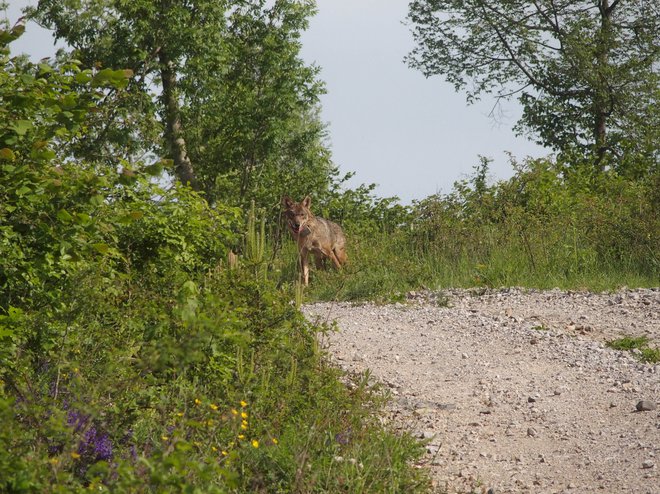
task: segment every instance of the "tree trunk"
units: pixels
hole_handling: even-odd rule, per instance
[[[190,185],[195,190],[199,190],[199,185],[196,179],[191,161],[187,153],[185,140],[182,134],[179,103],[178,99],[176,74],[173,61],[169,57],[165,48],[160,48],[159,53],[159,58],[162,83],[162,99],[164,108],[165,130],[165,140],[175,165],[175,172],[181,183]]]
[[[596,165],[600,167],[608,147],[607,142],[607,128],[608,120],[612,110],[611,106],[612,94],[607,80],[608,74],[609,54],[611,49],[612,33],[612,26],[611,22],[612,12],[618,2],[617,0],[611,5],[609,0],[602,0],[599,7],[601,16],[600,38],[597,42],[598,44],[596,76],[598,79],[596,87],[596,93],[594,96],[594,135],[593,135],[596,154]]]

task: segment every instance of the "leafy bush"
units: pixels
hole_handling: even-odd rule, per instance
[[[322,281],[311,288],[311,297],[325,299],[400,299],[405,292],[422,288],[436,289],[458,286],[514,286],[610,289],[622,286],[656,286],[660,276],[660,216],[658,212],[660,177],[657,173],[633,180],[619,175],[613,171],[595,174],[592,166],[566,168],[562,162],[549,159],[529,159],[522,162],[512,161],[515,173],[511,179],[493,184],[488,183],[488,160],[482,158],[471,177],[456,183],[448,195],[437,194],[415,203],[409,210],[395,203],[358,201],[366,212],[354,215],[367,220],[348,226],[349,264],[343,273],[314,273]],[[293,278],[293,269],[289,268],[285,275]],[[295,252],[289,252],[288,256],[295,260]]]
[[[86,71],[75,62],[36,66],[9,58],[4,48],[0,76],[0,233],[0,490],[4,492],[82,492],[87,490],[121,492],[348,492],[421,491],[427,486],[423,475],[409,465],[422,453],[419,445],[409,437],[398,438],[383,430],[374,413],[382,399],[380,392],[358,379],[350,392],[340,383],[338,371],[328,367],[315,342],[318,329],[306,321],[285,293],[264,277],[263,249],[247,248],[250,258],[229,268],[223,260],[239,240],[240,216],[236,209],[217,203],[212,209],[200,195],[178,184],[166,191],[152,180],[163,164],[125,164],[121,169],[76,160],[54,152],[83,137],[85,114],[122,89],[129,74],[119,71]],[[0,42],[7,44],[22,30],[0,31]],[[251,221],[248,242],[264,238]]]

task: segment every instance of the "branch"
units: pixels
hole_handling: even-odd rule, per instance
[[[612,4],[605,10],[605,15],[609,16],[613,11],[616,7],[620,0],[614,0]]]
[[[499,94],[496,96],[496,100],[493,106],[487,116],[493,118],[495,110],[500,104],[500,100],[507,99],[516,94],[521,92],[532,85],[529,83],[515,90],[508,92],[510,93]]]
[[[554,21],[540,6],[536,0],[533,0],[532,4],[533,3],[536,8],[537,12],[543,17],[552,28],[552,31],[559,35],[561,34],[558,22],[557,13],[554,9],[554,2],[553,5],[553,9],[552,11],[554,15]]]
[[[528,67],[527,68],[518,57],[504,35],[498,27],[496,23],[492,22],[487,14],[483,6],[485,20],[495,32],[500,42],[511,58],[511,60],[518,69],[522,72],[529,82],[535,86],[542,89],[555,96],[574,96],[581,93],[577,91],[558,91],[553,87],[536,78],[532,73]]]

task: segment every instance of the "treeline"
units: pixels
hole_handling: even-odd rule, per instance
[[[267,211],[270,219],[277,218],[280,198],[285,192],[297,197],[309,192],[322,197],[339,178],[325,142],[326,134],[319,116],[319,97],[325,89],[318,77],[319,68],[304,63],[300,56],[300,37],[315,9],[313,1],[254,1],[220,2],[205,0],[189,2],[160,1],[114,2],[99,1],[74,4],[57,0],[44,0],[28,16],[50,30],[71,49],[61,57],[73,57],[90,69],[126,69],[131,75],[122,91],[108,91],[102,106],[86,120],[85,139],[71,143],[61,152],[86,160],[117,166],[152,161],[154,155],[168,158],[167,172],[203,194],[209,204],[225,203],[248,209],[252,201]]]

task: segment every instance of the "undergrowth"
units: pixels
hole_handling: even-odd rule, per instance
[[[341,273],[318,271],[312,273],[313,282],[307,293],[310,300],[369,300],[392,301],[402,300],[408,290],[437,290],[454,287],[504,287],[517,286],[542,289],[558,288],[576,290],[609,291],[624,287],[660,287],[660,195],[660,175],[651,175],[642,180],[630,180],[615,174],[594,175],[576,170],[566,178],[562,162],[540,159],[512,164],[517,171],[513,178],[489,186],[485,184],[487,162],[476,168],[474,176],[456,184],[450,194],[432,196],[409,207],[406,214],[398,213],[395,224],[384,225],[378,221],[347,226],[349,263]],[[290,243],[283,255],[289,260],[296,259],[295,249]],[[288,279],[295,279],[295,263],[286,268]]]
[[[166,190],[154,180],[168,162],[107,164],[75,160],[70,154],[54,152],[59,144],[81,139],[88,114],[109,103],[126,87],[128,74],[122,70],[83,70],[75,59],[56,67],[44,62],[36,66],[9,57],[6,44],[22,34],[22,25],[0,33],[0,241],[0,492],[29,493],[114,492],[118,493],[389,492],[424,492],[429,484],[423,472],[413,467],[423,449],[411,436],[394,436],[377,420],[383,394],[358,376],[347,389],[339,372],[328,365],[317,344],[316,334],[330,329],[309,324],[295,306],[293,284],[277,286],[267,274],[263,224],[250,214],[245,240],[237,233],[245,230],[241,211],[218,202],[211,207],[203,197],[178,183]]]

